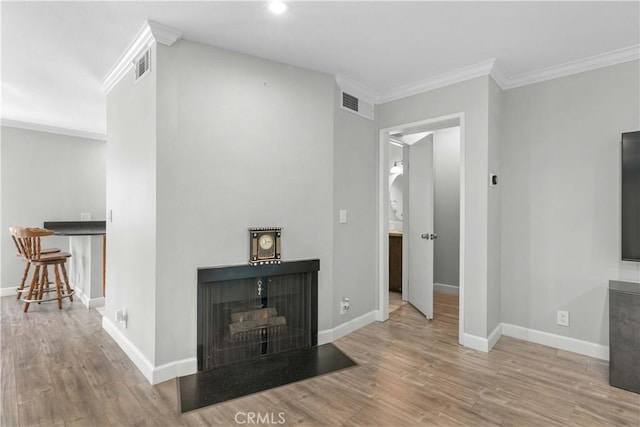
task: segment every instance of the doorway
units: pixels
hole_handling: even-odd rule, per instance
[[[435,290],[458,295],[459,302],[458,317],[458,335],[461,343],[464,321],[464,165],[464,114],[461,113],[402,124],[380,130],[379,153],[379,213],[378,217],[379,281],[379,305],[377,321],[388,320],[390,299],[392,308],[397,307],[397,299],[389,292],[390,284],[397,289],[397,284],[390,280],[390,257],[397,248],[390,234],[402,233],[402,300],[408,300],[428,318],[433,318],[433,292],[435,279]],[[434,210],[433,188],[431,194],[430,211],[416,211],[411,205],[411,195],[415,200],[430,192],[428,186],[420,189],[415,182],[422,183],[429,179],[433,180],[434,165],[442,167],[443,161],[448,164],[448,177],[443,178],[442,171],[439,171],[436,192],[446,190],[447,195]],[[401,182],[406,195],[398,197],[398,182]],[[436,241],[439,228],[445,234],[440,242]],[[450,258],[453,250],[456,264],[443,262]],[[418,151],[428,159],[418,162]],[[402,147],[402,158],[398,161],[398,146]],[[457,211],[444,211],[450,208],[455,201]],[[404,168],[404,179],[398,180],[398,174]],[[431,281],[427,287],[425,278],[430,275]],[[412,208],[417,219],[411,220]],[[423,217],[430,216],[430,221],[421,221]],[[455,146],[442,149],[453,142]],[[436,225],[433,221],[434,217],[440,220]],[[412,150],[414,169],[411,169]],[[408,260],[413,258],[411,270]],[[456,165],[451,162],[455,154]],[[438,268],[433,268],[435,258]],[[439,160],[436,165],[433,155]],[[434,145],[435,135],[438,141]],[[414,188],[409,184],[414,181]],[[456,179],[452,181],[452,174]]]

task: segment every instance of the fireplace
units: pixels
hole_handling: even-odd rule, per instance
[[[319,260],[314,259],[267,265],[246,265],[205,268],[198,268],[197,345],[198,371],[206,371],[222,366],[297,349],[309,348],[317,344],[317,303]]]

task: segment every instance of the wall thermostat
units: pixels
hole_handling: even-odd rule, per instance
[[[498,178],[497,174],[490,174],[489,177],[490,177],[489,182],[490,186],[492,187],[496,187],[498,184]]]

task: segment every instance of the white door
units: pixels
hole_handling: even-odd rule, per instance
[[[409,231],[408,242],[409,246],[408,263],[408,301],[429,319],[433,319],[433,280],[434,238],[435,238],[433,210],[434,202],[433,154],[433,136],[430,135],[409,146],[409,160],[408,164],[409,174],[409,201]]]

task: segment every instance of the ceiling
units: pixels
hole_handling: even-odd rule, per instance
[[[91,132],[106,133],[106,97],[99,84],[147,20],[152,20],[182,32],[183,38],[331,74],[343,74],[380,93],[494,58],[506,78],[640,44],[640,2],[400,2],[311,2],[295,1],[285,15],[275,16],[268,11],[265,2],[17,2],[1,1],[2,118]]]

